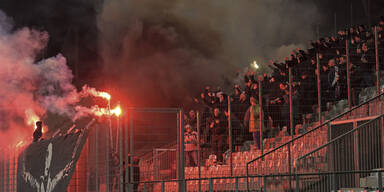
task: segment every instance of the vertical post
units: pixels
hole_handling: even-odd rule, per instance
[[[228,103],[228,128],[229,132],[228,130],[229,144],[230,160],[230,174],[231,176],[233,175],[233,171],[232,154],[233,147],[232,132],[231,115],[231,100],[230,96],[227,97]]]
[[[263,178],[264,181],[263,190],[265,192],[267,191],[267,176],[264,175]],[[291,186],[289,187],[291,188]],[[291,191],[291,189],[289,190]]]
[[[179,179],[178,177],[179,183],[179,192],[183,192],[185,188],[184,185],[185,178],[184,176],[185,172],[184,159],[185,161],[184,152],[184,113],[182,109],[180,109],[179,112],[180,121],[179,122],[179,130],[180,136],[179,134],[180,144],[180,149],[179,154],[180,152],[179,159],[180,163],[178,164],[180,165],[179,170]]]
[[[318,100],[318,113],[319,123],[321,126],[322,122],[321,107],[322,104],[321,101],[321,82],[320,75],[321,71],[319,57],[319,53],[316,53],[316,63],[317,67],[316,65],[317,71],[317,84]]]
[[[264,116],[262,106],[263,105],[262,100],[262,86],[261,79],[262,81],[262,76],[259,76],[258,78],[259,98],[259,110],[260,118],[259,116],[260,121],[259,119],[260,135],[260,143],[261,151],[261,155],[263,155],[263,147],[264,149],[263,142],[263,134]]]
[[[209,192],[213,192],[213,182],[212,178],[209,178]]]
[[[109,143],[110,141],[110,147],[112,151],[114,151],[113,148],[114,148],[113,144],[114,146],[113,134],[112,123],[111,114],[112,116],[111,109],[111,104],[109,99],[108,102],[108,116],[109,130],[109,134],[110,138]]]
[[[111,145],[113,149],[112,134],[112,130],[111,113],[111,102],[112,101],[108,100],[108,113],[109,117],[108,118],[108,127],[106,130],[106,148],[106,162],[108,162],[104,165],[106,166],[105,173],[106,171],[105,176],[106,177],[105,179],[106,191],[109,192],[110,185],[109,181],[110,177],[109,172],[110,151]]]
[[[90,162],[90,153],[91,155],[90,144],[91,140],[89,136],[86,141],[86,155],[85,159],[86,169],[85,169],[87,173],[90,173],[91,172],[91,168],[90,168],[91,166],[86,163]],[[85,182],[86,186],[85,188],[86,192],[90,191],[89,190],[90,182],[89,178],[89,174],[86,174],[85,178],[86,180]]]
[[[4,187],[3,189],[4,184],[3,181],[4,181],[3,170],[3,160],[1,156],[0,161],[0,191],[4,191]],[[1,149],[0,148],[0,153],[3,154],[4,154]]]
[[[296,172],[295,178],[296,176],[295,181],[296,179],[296,187],[295,191],[298,192],[300,191],[300,183],[299,176]]]
[[[130,145],[129,167],[130,171],[130,182],[133,187],[134,183],[134,172],[133,161],[135,153],[134,152],[134,134],[133,117],[133,113],[131,112],[129,121],[130,125],[129,127],[130,127],[129,131],[130,131],[129,135]]]
[[[249,163],[247,161],[246,166],[246,190],[249,191],[249,171],[248,167]]]
[[[123,132],[122,127],[120,121],[120,117],[119,115],[117,120],[118,122],[119,142],[119,157],[120,165],[119,163],[120,170],[119,168],[120,172],[119,177],[120,177],[119,181],[120,183],[119,187],[119,191],[122,192],[124,191],[124,179],[123,162],[123,156],[124,158],[123,149]]]
[[[201,151],[200,134],[201,134],[200,127],[200,115],[199,111],[197,111],[197,115],[196,116],[197,120],[197,124],[198,140],[198,156],[197,154],[198,162],[198,191],[200,192],[201,190]]]
[[[6,179],[6,183],[5,185],[6,191],[10,191],[9,187],[10,183],[9,178],[10,174],[9,170],[10,172],[9,168],[10,170],[9,160],[9,156],[7,155],[6,159],[5,157],[6,161],[6,168],[5,166],[6,172],[6,177],[5,175]]]
[[[377,90],[376,95],[379,95],[380,93],[380,77],[379,60],[378,43],[378,39],[377,26],[374,27],[375,43],[375,50],[376,66],[376,86]]]
[[[235,192],[238,192],[239,190],[239,179],[237,176],[235,179]],[[247,192],[249,190],[247,187]],[[248,176],[247,179],[248,181]]]
[[[165,185],[163,180],[161,183],[161,192],[165,192]]]
[[[99,182],[98,165],[98,157],[99,159],[98,154],[98,131],[101,129],[93,129],[95,132],[95,137],[94,141],[95,145],[95,186],[96,184],[95,189],[97,191],[99,191]]]
[[[131,117],[132,111],[127,111],[126,116],[125,114],[124,122],[125,144],[125,176],[124,187],[126,192],[128,192],[129,188],[128,182],[129,180],[129,155],[130,157],[129,150],[129,144],[128,140],[129,136],[128,132],[129,130],[129,126],[128,124]]]
[[[289,101],[290,119],[290,131],[292,140],[294,138],[293,131],[293,119],[292,102],[292,71],[290,66],[289,69]],[[291,163],[292,165],[291,159],[292,161],[291,146],[292,142],[290,142],[289,146],[288,144],[289,150],[289,163],[288,161],[289,167],[289,189],[291,192],[292,188],[291,175],[292,166]],[[266,183],[263,184],[266,185]]]
[[[120,130],[120,116],[115,117],[117,118],[116,124],[117,123],[116,129],[116,133],[115,146],[115,151],[116,153],[119,152],[120,138],[121,133]],[[120,105],[120,102],[117,103]]]
[[[348,41],[349,36],[349,34],[346,40],[346,63],[347,67],[346,65],[347,82],[347,88],[348,100],[348,104],[350,110],[351,108],[351,102],[350,85],[350,69],[349,71],[350,66],[349,49],[349,39]]]
[[[383,192],[383,188],[382,177],[382,173],[380,170],[378,173],[378,184],[379,192]]]
[[[292,87],[292,67],[289,67],[289,105],[290,121],[290,132],[292,140],[294,137],[294,133],[293,128],[294,130],[293,114],[293,109],[292,96],[293,92]]]
[[[106,156],[105,159],[106,157],[105,172],[105,179],[106,191],[109,192],[109,164],[110,142],[110,127],[109,125],[107,129],[105,129],[106,131],[106,135],[105,133],[106,139],[105,137],[106,141],[106,144],[105,142],[106,147],[105,152],[106,150],[105,154]]]
[[[181,130],[180,126],[181,122],[180,124],[181,119],[180,114],[181,113],[177,112],[177,142],[177,148],[176,157],[177,155],[176,159],[178,160],[176,162],[177,166],[176,164],[177,169],[176,174],[176,178],[179,180],[181,176],[179,175],[181,174],[180,165],[181,162],[180,161],[181,157],[180,159],[181,153],[180,154],[181,149],[180,151],[181,145],[181,141],[180,137],[181,133],[180,134]]]

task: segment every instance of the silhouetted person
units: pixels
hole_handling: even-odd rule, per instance
[[[36,124],[36,128],[33,134],[33,142],[36,142],[40,140],[42,136],[42,123],[41,121],[37,121]]]

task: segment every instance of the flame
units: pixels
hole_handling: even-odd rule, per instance
[[[111,95],[110,94],[106,92],[98,91],[94,88],[92,88],[86,85],[84,85],[82,89],[84,90],[82,92],[83,96],[93,95],[92,96],[104,98],[104,99],[109,100],[111,99]]]
[[[259,66],[256,61],[255,59],[251,65],[253,68],[257,70],[259,67]]]
[[[95,116],[99,117],[106,116],[110,116],[114,115],[116,116],[120,116],[122,112],[120,105],[118,105],[114,108],[110,110],[107,108],[102,108],[97,105],[96,105],[89,108],[82,106],[76,106],[75,109],[77,112],[76,116],[73,118],[73,122],[74,121],[83,116],[86,114],[94,115]]]
[[[98,92],[97,95],[98,96],[106,99],[109,100],[111,99],[111,95],[109,93],[105,92]]]
[[[26,122],[28,126],[33,126],[35,130],[36,128],[36,122],[40,120],[40,119],[32,109],[27,109],[25,112],[26,118]]]
[[[111,115],[120,116],[122,112],[120,105],[118,105],[113,109],[111,109]]]

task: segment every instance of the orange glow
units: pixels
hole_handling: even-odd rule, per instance
[[[36,122],[39,121],[40,121],[40,119],[32,109],[28,109],[25,111],[26,119],[26,123],[28,126],[32,126],[34,131],[37,127],[36,126]],[[48,129],[48,127],[44,125],[43,125],[42,129],[42,133],[45,133]]]
[[[77,119],[85,114],[90,114],[98,117],[107,116],[113,116],[111,115],[119,116],[122,114],[122,110],[119,104],[114,109],[102,108],[101,108],[97,105],[96,105],[89,108],[81,106],[76,106],[75,108],[78,112],[78,113],[74,119],[76,120]]]
[[[28,109],[25,111],[26,119],[26,124],[29,126],[33,126],[35,130],[36,128],[36,122],[40,120],[40,119],[32,109]]]
[[[112,115],[120,116],[122,112],[120,105],[118,105],[113,109],[111,109],[111,115],[114,114]]]

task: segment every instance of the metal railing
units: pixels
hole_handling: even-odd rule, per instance
[[[381,113],[381,111],[377,104],[381,103],[382,97],[384,93],[382,93],[354,107],[349,110],[342,113],[328,120],[303,134],[296,137],[288,141],[283,141],[283,144],[273,149],[250,161],[246,165],[246,172],[247,176],[252,175],[258,175],[284,173],[289,173],[290,171],[294,171],[293,167],[296,167],[296,162],[292,160],[297,158],[313,149],[315,149],[328,141],[328,129],[331,123],[337,120],[342,118],[346,119],[355,111],[357,111],[364,107],[368,107],[370,103],[375,103],[376,109],[369,115],[376,115],[377,113]],[[292,158],[289,158],[289,154],[290,153]]]
[[[360,170],[369,170],[383,167],[383,159],[382,154],[383,147],[382,143],[383,133],[382,124],[384,115],[379,116],[366,122],[351,130],[339,135],[335,135],[335,137],[327,143],[305,154],[297,159],[296,172],[314,172]],[[335,186],[342,185],[348,187],[357,187],[359,184],[360,178],[368,176],[364,174],[356,174],[341,178],[333,178],[332,182]]]
[[[202,191],[206,192],[221,191],[233,191],[237,192],[242,191],[264,191],[273,192],[288,191],[290,182],[292,186],[293,191],[297,192],[304,191],[311,191],[322,192],[337,191],[343,189],[356,189],[357,191],[368,190],[383,191],[383,180],[382,176],[384,171],[383,169],[378,169],[374,170],[344,171],[323,172],[315,173],[280,174],[245,176],[222,177],[200,178],[194,178],[182,180],[162,180],[141,182],[137,183],[139,185],[138,192],[151,192],[158,191],[162,192],[171,191],[178,191],[177,184],[183,182],[185,187],[182,191],[191,192],[198,192]],[[343,184],[338,184],[332,181],[335,180],[339,180],[348,177],[354,176],[355,175],[369,175],[369,176],[361,178],[359,186],[351,188],[350,186]],[[247,188],[247,180],[251,181],[250,182]],[[290,181],[288,178],[294,178]]]

